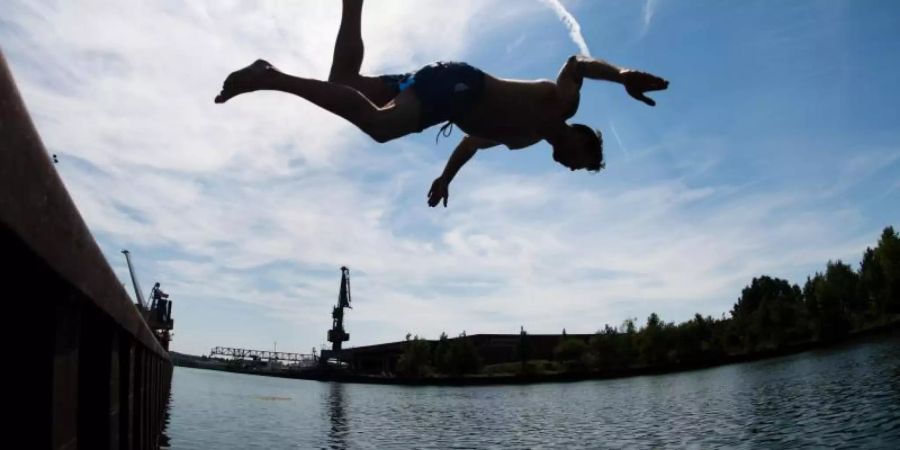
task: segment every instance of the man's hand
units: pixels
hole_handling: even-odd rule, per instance
[[[629,95],[636,99],[641,101],[651,106],[655,106],[655,101],[644,95],[645,92],[663,90],[668,87],[668,81],[654,75],[644,72],[629,70],[625,70],[620,73],[621,81]]]
[[[430,207],[436,207],[441,201],[443,198],[443,204],[446,208],[449,195],[448,187],[449,183],[442,176],[435,179],[428,193],[428,203]]]

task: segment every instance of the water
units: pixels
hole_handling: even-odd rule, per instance
[[[608,380],[516,386],[463,387],[410,387],[342,384],[252,376],[183,368],[175,369],[169,438],[173,449],[388,448],[600,448],[718,447],[767,448],[819,447],[900,448],[900,337],[892,337],[781,358],[670,375]]]

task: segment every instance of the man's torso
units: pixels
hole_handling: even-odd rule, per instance
[[[484,92],[481,97],[466,114],[456,121],[457,125],[468,134],[500,143],[512,149],[523,148],[537,143],[563,124],[574,112],[576,106],[568,105],[562,100],[555,83],[547,80],[527,81],[500,79],[485,74]]]
[[[420,130],[449,119],[468,134],[505,145],[511,149],[519,149],[535,144],[560,128],[578,107],[578,91],[563,93],[555,82],[547,80],[512,80],[493,77],[465,63],[439,62],[424,67],[416,72],[400,75],[385,75],[380,78],[398,93],[411,87],[421,103]]]

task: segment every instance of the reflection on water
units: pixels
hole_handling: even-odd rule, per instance
[[[173,385],[172,419],[168,431],[173,449],[213,448],[334,448],[577,448],[742,447],[775,448],[787,447],[826,448],[845,446],[868,448],[900,448],[900,336],[787,357],[685,373],[613,380],[519,386],[455,387],[412,387],[342,384],[250,376],[176,367]],[[277,402],[262,398],[286,398]]]
[[[347,447],[347,436],[349,429],[348,422],[345,413],[345,388],[343,384],[339,383],[328,383],[330,384],[326,400],[327,404],[325,409],[329,411],[329,417],[331,425],[328,436],[329,446],[332,449],[343,449]]]

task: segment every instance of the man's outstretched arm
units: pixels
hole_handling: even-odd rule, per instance
[[[655,106],[655,101],[647,97],[645,93],[650,91],[665,90],[668,86],[668,81],[648,73],[622,68],[602,60],[584,56],[578,55],[569,58],[559,73],[557,83],[561,86],[568,86],[579,90],[584,78],[599,80],[603,80],[620,83],[624,85],[629,95],[651,106]]]
[[[475,154],[478,150],[492,147],[499,144],[492,141],[472,136],[465,136],[460,142],[455,149],[448,160],[443,172],[433,183],[428,195],[428,206],[435,207],[442,201],[446,208],[449,195],[448,188],[449,184],[458,172],[460,168],[468,162]]]

